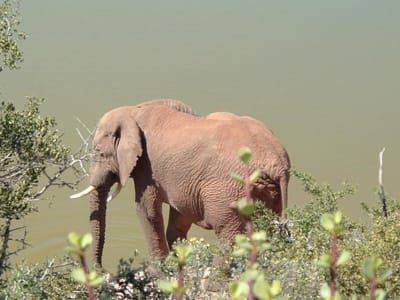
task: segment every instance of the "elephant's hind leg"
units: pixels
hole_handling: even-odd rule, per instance
[[[178,239],[186,239],[187,237],[187,233],[189,230],[191,226],[192,222],[188,217],[185,217],[172,207],[170,206],[168,225],[166,234],[169,248],[171,249],[174,242]]]

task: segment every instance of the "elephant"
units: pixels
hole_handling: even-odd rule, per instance
[[[196,224],[206,229],[212,229],[220,240],[232,240],[235,235],[245,230],[245,220],[233,203],[245,194],[243,184],[232,179],[231,172],[242,173],[243,166],[237,154],[240,147],[247,146],[252,150],[252,157],[249,163],[251,171],[257,169],[261,170],[261,175],[252,187],[251,196],[262,201],[278,215],[284,215],[287,205],[287,197],[290,163],[288,153],[271,131],[261,122],[250,117],[243,117],[224,112],[214,113],[204,117],[195,115],[189,106],[173,98],[146,102],[135,106],[125,106],[116,108],[104,114],[98,123],[93,142],[94,154],[90,164],[89,178],[90,186],[85,190],[72,196],[76,198],[89,194],[90,210],[90,225],[93,238],[93,245],[92,249],[95,262],[101,266],[105,237],[107,198],[112,198],[117,195],[109,196],[110,188],[117,183],[116,194],[123,188],[130,177],[134,179],[136,209],[138,217],[143,228],[150,255],[156,258],[163,258],[168,255],[172,245],[178,238],[185,238],[192,224]],[[162,203],[169,205],[169,216],[166,232],[163,225]]]

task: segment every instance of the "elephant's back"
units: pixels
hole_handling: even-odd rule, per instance
[[[242,168],[238,155],[238,150],[243,146],[248,146],[252,151],[253,157],[250,163],[255,168],[273,170],[288,169],[290,164],[287,152],[269,128],[259,121],[250,117],[242,117],[229,113],[213,113],[211,118],[194,116],[186,113],[181,113],[163,106],[153,107],[153,114],[150,119],[142,120],[140,125],[147,141],[148,151],[154,157],[154,161],[162,168],[170,170],[175,173],[179,173],[179,168],[184,173],[203,178],[219,176],[228,177],[231,172],[236,172]]]

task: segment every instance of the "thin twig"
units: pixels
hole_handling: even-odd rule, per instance
[[[3,237],[3,242],[1,250],[0,261],[0,276],[1,276],[7,267],[8,254],[8,250],[10,238],[11,219],[10,218],[6,218],[5,223],[5,227]]]
[[[379,154],[379,173],[378,180],[380,188],[379,193],[378,192],[381,201],[383,214],[384,217],[387,217],[388,214],[387,213],[386,198],[384,190],[383,181],[383,156],[385,149],[384,147],[381,152]]]

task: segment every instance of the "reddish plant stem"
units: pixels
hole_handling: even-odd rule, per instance
[[[83,251],[79,254],[80,263],[86,276],[85,286],[88,292],[89,296],[89,300],[95,300],[97,299],[96,294],[94,290],[89,281],[89,269],[87,265]]]
[[[253,235],[254,231],[252,222],[251,217],[246,217],[246,226],[247,236],[248,236],[251,247],[251,249],[249,255],[249,262],[250,266],[252,266],[256,264],[257,256],[257,247],[254,240],[253,239]],[[245,192],[245,195],[247,204],[252,204],[251,191],[250,174],[250,170],[248,165],[246,165],[244,169]],[[254,286],[254,280],[249,281],[249,292],[248,299],[251,300],[255,299]]]
[[[375,294],[377,286],[377,276],[375,272],[372,279],[371,278],[370,286],[370,290],[369,299],[371,300],[375,299]]]
[[[180,262],[178,264],[178,275],[177,273],[178,288],[175,294],[177,300],[181,300],[183,299],[183,295],[184,279],[183,272],[184,264]]]
[[[332,298],[332,300],[335,295],[336,285],[336,271],[337,251],[337,236],[335,231],[332,231],[331,236],[331,256],[330,275],[330,293]]]

